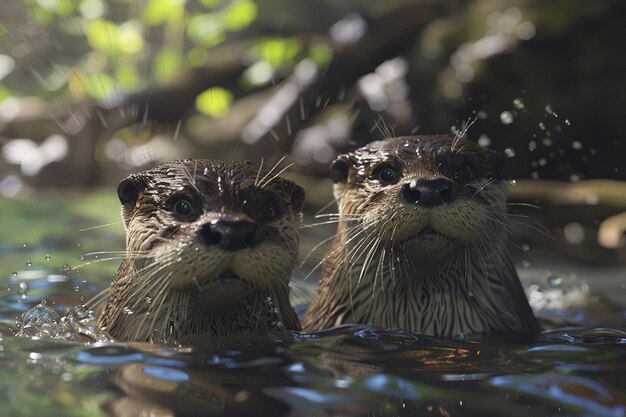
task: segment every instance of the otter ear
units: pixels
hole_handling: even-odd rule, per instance
[[[305,192],[303,188],[294,183],[291,192],[291,202],[294,213],[301,213],[302,209],[305,198]]]
[[[341,155],[331,163],[329,170],[331,180],[335,183],[346,183],[348,179],[349,171],[349,165],[346,155]]]
[[[122,180],[118,186],[117,191],[119,199],[122,205],[122,214],[125,225],[126,224],[136,204],[139,194],[145,186],[138,176],[132,175]]]

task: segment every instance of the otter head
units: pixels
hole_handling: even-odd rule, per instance
[[[425,265],[434,257],[444,257],[459,247],[488,247],[490,242],[500,236],[505,223],[502,218],[506,210],[506,184],[502,181],[504,158],[499,153],[482,148],[468,141],[439,136],[413,136],[393,138],[372,143],[351,153],[340,155],[331,165],[330,172],[341,219],[340,232],[345,233],[349,248],[361,247],[364,255],[370,249],[361,239],[378,240],[378,249],[393,249],[397,255],[403,252],[412,260],[423,260]]]
[[[223,309],[225,305],[235,303],[255,291],[271,291],[277,288],[287,288],[291,270],[295,265],[299,248],[298,231],[304,191],[293,182],[262,171],[260,167],[248,162],[204,160],[184,160],[170,163],[128,177],[119,184],[118,193],[122,206],[122,215],[127,234],[127,259],[131,262],[136,282],[132,285],[142,287],[143,291],[135,291],[144,298],[166,297],[183,299],[202,300],[203,309]],[[129,306],[135,305],[143,300],[129,300]]]

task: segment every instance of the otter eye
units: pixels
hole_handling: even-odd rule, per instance
[[[452,179],[456,182],[463,184],[470,182],[473,178],[473,170],[469,164],[464,164],[458,169],[454,173]]]
[[[259,216],[261,221],[267,222],[272,220],[276,217],[277,213],[277,208],[275,203],[271,201],[266,201],[261,205]]]
[[[170,209],[175,216],[179,219],[185,221],[194,221],[197,217],[197,213],[195,208],[191,200],[188,196],[175,196],[169,203]]]
[[[396,182],[399,176],[397,170],[394,166],[390,165],[382,165],[377,167],[373,174],[374,179],[375,179],[386,185],[391,184]]]

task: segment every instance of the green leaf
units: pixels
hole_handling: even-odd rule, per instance
[[[158,83],[162,83],[172,78],[180,68],[183,57],[180,52],[172,48],[165,48],[157,54],[154,60],[152,70],[153,77]]]
[[[208,48],[215,46],[223,41],[225,37],[224,31],[225,29],[222,21],[217,13],[206,13],[204,14],[199,14],[192,17],[187,24],[187,33],[189,38],[194,44]]]
[[[115,83],[113,79],[107,74],[102,73],[100,74],[94,74],[89,76],[88,81],[87,91],[90,96],[95,99],[100,101],[104,101],[112,96],[115,90]]]
[[[116,51],[117,41],[117,26],[112,22],[102,19],[97,19],[89,23],[86,34],[89,45],[96,50],[111,52]]]
[[[209,55],[206,49],[198,47],[194,47],[187,54],[187,59],[190,65],[195,66],[200,66],[206,63]]]
[[[129,21],[124,23],[117,28],[117,35],[116,39],[117,44],[115,46],[117,50],[127,55],[137,54],[143,50],[144,42],[142,34],[142,28],[140,23],[136,21]]]
[[[144,9],[142,20],[149,25],[162,25],[166,20],[180,17],[184,12],[184,1],[178,0],[149,0]]]
[[[297,56],[301,53],[302,49],[300,41],[293,39],[269,39],[258,44],[251,48],[250,52],[256,59],[266,61],[274,69],[286,64],[293,65]]]
[[[251,24],[258,16],[258,9],[256,4],[249,0],[240,0],[233,3],[221,13],[225,28],[232,31],[237,31],[245,28]]]
[[[0,86],[0,102],[1,102],[6,98],[13,95],[10,90],[2,86]]]
[[[58,15],[59,16],[68,16],[72,14],[76,10],[77,4],[75,0],[37,0],[36,2],[39,7],[49,13]]]
[[[211,8],[215,7],[219,5],[221,1],[219,0],[200,0],[200,2],[203,6],[207,8]]]
[[[116,79],[117,83],[122,90],[127,92],[136,91],[139,85],[139,75],[135,67],[131,63],[125,62],[127,63],[121,63],[117,68],[116,75]]]
[[[309,55],[318,65],[325,66],[329,64],[333,56],[333,50],[329,45],[320,43],[318,44],[312,45],[309,51]]]
[[[196,101],[196,109],[202,113],[214,117],[219,117],[227,113],[233,101],[233,96],[231,92],[221,87],[215,87],[206,90],[197,96]]]

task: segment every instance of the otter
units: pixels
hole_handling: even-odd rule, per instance
[[[319,288],[306,312],[302,324],[306,331],[315,331],[347,323],[356,323],[388,328],[402,328],[412,332],[441,337],[466,337],[471,334],[508,333],[532,336],[541,331],[529,305],[506,246],[510,229],[506,209],[507,183],[504,179],[504,156],[466,140],[444,136],[408,136],[374,142],[351,153],[341,155],[331,163],[330,173],[338,206],[336,235],[323,261]]]
[[[299,240],[298,233],[305,191],[296,184],[250,162],[187,159],[168,163],[125,178],[119,185],[118,194],[122,207],[122,216],[127,236],[125,255],[108,291],[108,298],[98,313],[97,324],[116,340],[129,341],[190,344],[202,344],[213,336],[240,334],[260,335],[277,331],[300,330],[299,321],[289,303],[289,279],[298,256]]]

